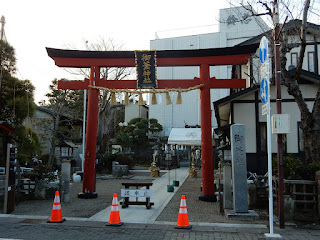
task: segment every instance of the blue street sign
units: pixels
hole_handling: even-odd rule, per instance
[[[260,42],[259,48],[259,52],[260,62],[263,63],[266,61],[268,50],[268,41],[266,37],[264,36],[263,36]]]
[[[268,98],[268,83],[266,79],[267,78],[263,78],[260,85],[260,95],[262,103],[265,104],[267,102]]]

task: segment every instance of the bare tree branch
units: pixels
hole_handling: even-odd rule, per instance
[[[260,0],[257,2],[260,3],[262,6],[263,4],[263,6],[267,11],[266,15],[267,14],[271,16],[273,16],[273,14],[272,9],[268,6],[267,2],[264,2]]]
[[[306,31],[307,17],[308,11],[310,4],[310,0],[306,0],[305,2],[305,6],[303,12],[303,17],[301,25],[301,35],[300,33],[301,43],[300,48],[298,61],[296,71],[296,77],[299,78],[302,68],[304,56],[306,48]]]

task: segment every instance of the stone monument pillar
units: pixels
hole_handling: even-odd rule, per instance
[[[235,213],[248,213],[248,201],[247,178],[246,154],[245,139],[245,126],[242,124],[233,124],[231,127],[230,138],[231,136],[231,145],[232,167],[232,173],[233,179],[232,177],[233,189],[233,209]]]

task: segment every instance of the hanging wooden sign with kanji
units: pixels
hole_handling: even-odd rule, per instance
[[[135,51],[135,58],[137,77],[137,88],[157,88],[156,69],[156,51]]]

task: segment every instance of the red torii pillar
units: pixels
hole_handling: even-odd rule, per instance
[[[83,174],[83,192],[79,194],[79,197],[86,198],[93,198],[97,197],[97,193],[95,193],[95,167],[97,135],[98,125],[98,119],[99,89],[89,88],[88,95],[87,120],[86,130],[87,129],[86,135],[85,144],[84,168],[85,170]],[[95,66],[91,68],[90,77],[89,81],[89,85],[94,86],[100,79],[100,68]]]
[[[212,144],[212,124],[211,113],[210,90],[210,76],[209,65],[203,63],[200,67],[200,83],[205,84],[200,90],[200,114],[201,138],[201,153],[202,175],[202,191],[203,195],[199,199],[206,201],[216,201],[214,194],[215,190],[214,179],[213,153]]]
[[[210,88],[246,88],[245,79],[220,79],[210,78],[210,72],[209,67],[215,65],[221,65],[244,64],[248,61],[250,54],[257,49],[257,45],[249,45],[242,47],[226,48],[222,49],[165,51],[157,51],[157,66],[200,66],[200,78],[195,78],[192,80],[158,80],[158,89],[173,88],[187,88],[202,84],[204,85],[200,88],[201,127],[202,173],[202,194],[199,199],[205,201],[216,201],[214,183],[214,174],[212,140],[211,110],[210,93]],[[135,67],[134,52],[117,52],[113,51],[105,52],[84,51],[51,49],[47,48],[48,55],[54,59],[56,64],[61,67],[91,67],[90,79],[85,79],[85,81],[58,81],[58,89],[88,89],[88,97],[87,130],[85,148],[85,159],[83,181],[83,192],[79,194],[79,197],[86,198],[93,198],[98,196],[95,192],[95,168],[98,113],[98,102],[99,90],[88,86],[97,86],[112,89],[136,89],[136,80],[110,80],[100,79],[100,67]]]

